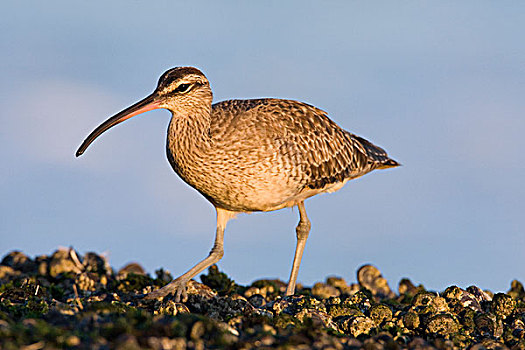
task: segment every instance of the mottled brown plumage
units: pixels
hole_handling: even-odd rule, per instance
[[[171,111],[173,116],[168,129],[167,142],[167,156],[174,170],[182,179],[208,199],[217,208],[217,235],[215,244],[209,256],[187,272],[162,289],[149,294],[148,297],[159,297],[175,291],[177,300],[184,294],[187,281],[220,259],[223,254],[223,235],[227,221],[238,213],[275,210],[296,205],[299,209],[300,221],[296,229],[298,241],[291,275],[286,295],[293,294],[301,257],[310,228],[304,205],[304,200],[319,193],[337,191],[349,180],[363,175],[373,170],[398,166],[397,162],[389,158],[384,150],[363,139],[344,130],[326,116],[324,111],[302,102],[269,98],[263,99],[223,101],[212,105],[212,92],[208,81],[202,72],[192,67],[178,67],[167,71],[160,78],[157,88],[150,96],[112,117],[92,132],[77,152],[77,156],[83,153],[92,141],[107,129],[133,116],[155,108],[165,108]]]

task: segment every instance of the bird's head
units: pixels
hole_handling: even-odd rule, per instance
[[[204,74],[196,68],[192,67],[176,67],[167,71],[160,77],[155,91],[145,98],[120,112],[110,118],[97,127],[84,141],[77,151],[76,156],[82,155],[89,145],[99,136],[104,132],[114,126],[136,115],[155,109],[168,109],[175,115],[181,113],[190,113],[195,110],[202,108],[211,108],[212,97],[212,92],[208,81]]]

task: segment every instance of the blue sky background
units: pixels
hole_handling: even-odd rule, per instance
[[[508,290],[511,279],[525,280],[525,155],[525,3],[520,1],[457,1],[386,2],[369,1],[157,2],[121,1],[104,2],[37,1],[3,3],[0,39],[0,255],[17,248],[31,255],[48,254],[59,246],[74,246],[79,252],[105,252],[116,269],[131,261],[139,261],[150,271],[163,266],[178,276],[207,254],[215,237],[214,207],[173,173],[165,157],[165,135],[170,113],[162,109],[134,118],[104,134],[78,160],[73,154],[85,137],[103,120],[152,92],[161,73],[172,66],[193,65],[207,73],[217,101],[232,98],[277,97],[301,100],[323,108],[339,125],[385,148],[404,167],[373,173],[349,183],[338,193],[311,198],[306,204],[312,227],[298,280],[308,286],[333,274],[354,282],[356,269],[366,262],[377,265],[394,288],[402,276],[439,291],[452,284],[464,287],[473,284],[495,291]],[[244,215],[230,222],[225,236],[225,255],[219,266],[238,282],[245,283],[264,277],[288,278],[294,250],[297,210],[286,209],[275,212]]]

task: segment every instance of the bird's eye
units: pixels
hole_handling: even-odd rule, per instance
[[[175,88],[174,92],[183,93],[188,91],[191,85],[192,84],[180,84]]]

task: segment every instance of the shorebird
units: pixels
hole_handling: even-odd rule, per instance
[[[208,79],[201,71],[193,67],[177,67],[168,70],[161,76],[153,93],[105,121],[88,136],[77,151],[76,156],[80,156],[95,139],[108,129],[134,116],[155,109],[168,109],[172,114],[167,133],[167,157],[174,170],[184,181],[203,195],[216,209],[217,221],[215,242],[208,256],[185,273],[162,288],[147,294],[145,298],[158,298],[173,293],[177,301],[186,297],[186,285],[188,281],[223,257],[223,237],[227,222],[239,213],[276,210],[297,205],[299,212],[299,222],[296,228],[296,248],[286,295],[293,295],[302,256],[311,225],[305,209],[304,200],[317,194],[339,190],[349,180],[359,177],[373,170],[399,166],[383,149],[362,138],[344,130],[329,118],[326,112],[308,104],[296,101],[271,98],[244,100],[229,100],[212,104],[213,95]]]

